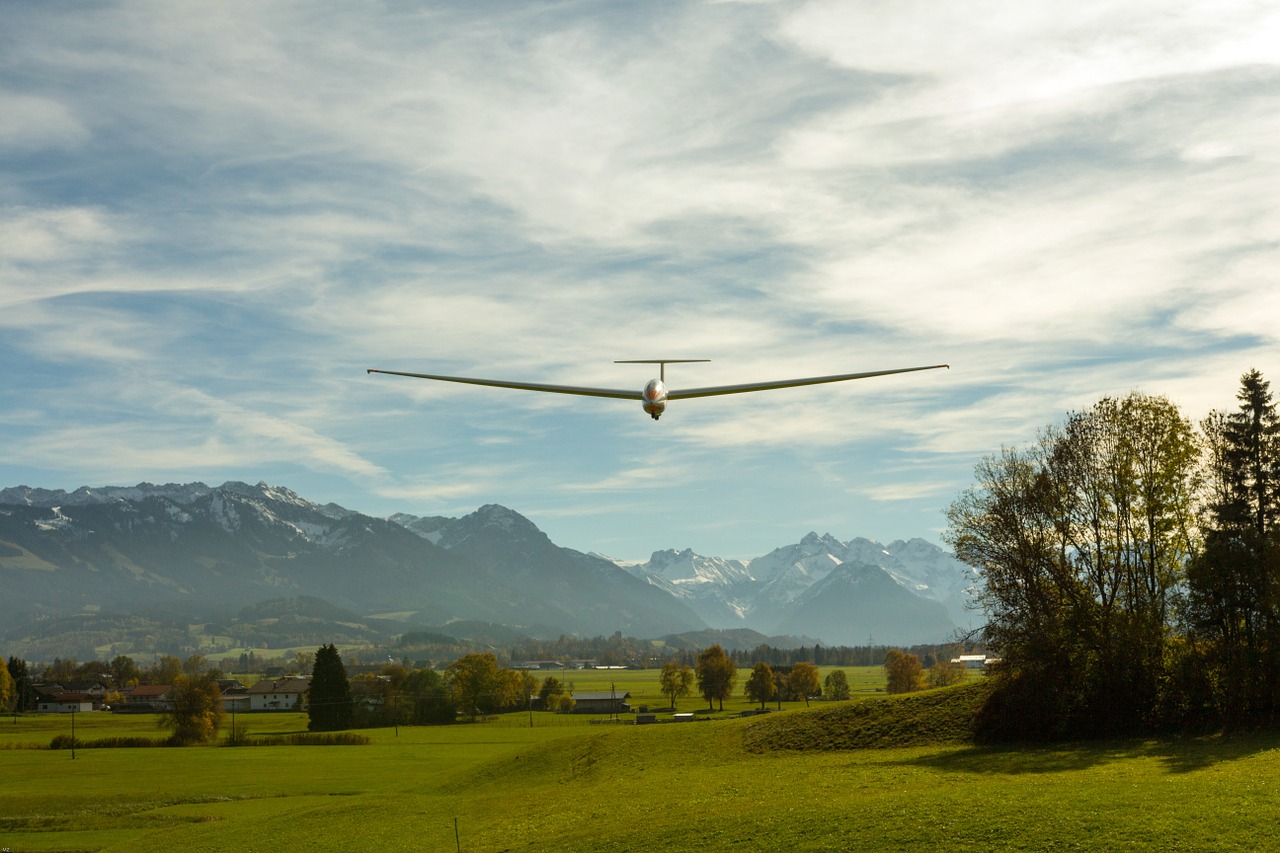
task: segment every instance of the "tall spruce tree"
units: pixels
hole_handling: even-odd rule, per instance
[[[1214,411],[1201,425],[1207,444],[1208,517],[1203,550],[1188,570],[1189,623],[1206,648],[1218,688],[1215,698],[1224,722],[1230,726],[1251,725],[1280,717],[1280,419],[1268,385],[1258,370],[1242,375],[1236,412]]]
[[[336,731],[351,728],[353,709],[349,682],[339,652],[333,644],[323,646],[316,652],[309,691],[308,709],[309,721],[308,728],[312,731]]]

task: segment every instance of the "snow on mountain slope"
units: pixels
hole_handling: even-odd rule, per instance
[[[974,584],[966,568],[942,549],[920,538],[883,545],[870,539],[841,540],[814,532],[750,561],[703,556],[688,548],[654,551],[646,563],[627,564],[559,547],[520,513],[491,503],[462,518],[397,516],[375,520],[335,505],[317,506],[284,487],[232,481],[215,488],[202,483],[81,488],[71,492],[24,487],[0,489],[0,524],[13,544],[0,555],[33,553],[50,565],[66,564],[58,582],[88,602],[130,601],[139,588],[108,580],[112,572],[152,586],[174,588],[189,596],[216,595],[238,603],[255,601],[260,591],[321,593],[346,607],[385,606],[413,598],[417,606],[448,617],[530,621],[560,630],[668,632],[698,626],[811,636],[828,643],[896,635],[875,625],[909,626],[915,641],[938,641],[981,620],[964,606]],[[71,566],[101,566],[97,584],[71,580]],[[36,575],[22,575],[32,601],[42,601]],[[887,623],[874,621],[887,612],[897,615]]]
[[[959,626],[966,629],[979,625],[979,615],[966,608],[974,584],[965,566],[937,546],[918,538],[888,546],[862,537],[844,542],[828,534],[809,533],[794,545],[787,545],[746,563],[698,555],[691,550],[655,552],[647,563],[627,566],[629,572],[647,578],[687,601],[702,618],[716,628],[747,627],[768,632],[785,629],[821,636],[821,632],[792,623],[790,616],[815,590],[829,597],[824,606],[860,612],[866,608],[856,595],[900,599],[895,606],[902,620],[906,599],[881,584],[858,594],[848,582],[849,572],[840,573],[844,583],[822,586],[823,582],[849,564],[862,567],[855,574],[864,579],[873,571],[919,602],[919,612],[906,620],[916,628],[935,622],[938,639],[943,639]],[[838,620],[824,616],[828,631],[835,630]],[[864,591],[874,587],[863,583]]]

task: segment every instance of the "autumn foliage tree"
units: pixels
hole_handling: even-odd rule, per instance
[[[887,679],[886,691],[891,694],[911,692],[921,689],[923,685],[923,672],[921,662],[917,656],[898,649],[890,649],[885,656],[883,665]]]
[[[714,644],[701,652],[698,657],[695,671],[700,693],[713,708],[713,702],[718,701],[722,711],[724,699],[731,697],[736,684],[737,668],[733,660],[719,644]]]
[[[1177,681],[1181,654],[1170,640],[1178,626],[1180,602],[1192,585],[1186,571],[1198,549],[1197,508],[1200,492],[1200,441],[1191,422],[1167,398],[1134,393],[1122,398],[1106,398],[1042,431],[1038,441],[1024,448],[1006,448],[978,463],[975,484],[949,507],[946,541],[979,574],[978,599],[988,617],[985,638],[1003,657],[980,729],[999,737],[1111,736],[1147,730],[1169,716],[1169,686]]]
[[[766,662],[756,662],[745,685],[745,695],[754,701],[759,701],[763,710],[766,702],[775,695],[776,689],[773,670]]]
[[[191,679],[179,674],[174,680],[170,693],[171,710],[164,712],[160,718],[161,725],[173,731],[171,742],[177,745],[186,745],[210,743],[215,740],[224,715],[220,689],[216,680],[210,676]]]
[[[696,675],[692,667],[686,664],[682,665],[675,661],[667,661],[663,666],[660,676],[660,690],[662,694],[670,699],[670,706],[674,711],[678,698],[691,695],[696,681]]]
[[[499,666],[495,655],[488,653],[479,654],[474,653],[462,656],[447,667],[445,679],[456,707],[473,720],[484,714],[490,714],[513,703],[516,686]]]
[[[17,701],[17,692],[15,683],[7,667],[0,667],[0,711],[7,713],[15,709]]]
[[[802,696],[807,707],[809,703],[809,697],[820,690],[819,671],[813,664],[806,662],[799,662],[793,665],[787,677],[788,686],[792,696]]]
[[[946,660],[938,661],[926,671],[925,679],[928,687],[935,688],[948,686],[960,683],[966,680],[968,672],[964,665]]]

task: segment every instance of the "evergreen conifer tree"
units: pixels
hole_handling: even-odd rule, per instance
[[[1267,382],[1256,369],[1242,375],[1236,412],[1213,412],[1201,426],[1208,442],[1209,523],[1203,549],[1188,569],[1190,623],[1201,638],[1209,640],[1210,664],[1215,671],[1223,721],[1232,727],[1272,721],[1280,714],[1280,563],[1280,419]]]
[[[349,682],[339,653],[335,645],[330,644],[321,647],[316,653],[309,692],[308,712],[309,718],[308,728],[312,731],[336,731],[349,729],[352,723],[353,709]]]

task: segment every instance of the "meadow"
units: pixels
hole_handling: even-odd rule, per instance
[[[956,732],[954,708],[972,696],[973,685],[900,698],[871,695],[877,686],[850,673],[865,692],[848,703],[787,704],[785,713],[738,720],[730,709],[695,723],[635,726],[541,713],[508,715],[482,724],[371,730],[367,746],[114,749],[52,750],[3,747],[41,744],[70,727],[64,716],[21,716],[0,721],[0,846],[15,851],[120,851],[154,847],[202,850],[655,851],[776,850],[1257,850],[1270,846],[1280,805],[1280,737],[1271,734],[1021,748],[985,748],[946,740],[920,745],[922,729]],[[76,722],[78,737],[162,736],[153,717],[81,714]],[[304,714],[240,715],[253,735],[305,730]],[[648,690],[657,706],[656,673],[604,673],[622,691]],[[706,707],[696,698],[681,701],[681,711]],[[578,689],[602,689],[591,679],[574,679]],[[892,744],[878,748],[839,748],[857,742]]]

